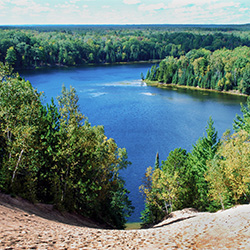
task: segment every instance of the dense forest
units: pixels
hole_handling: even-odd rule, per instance
[[[188,86],[198,87],[206,89],[213,89],[221,91],[225,91],[234,90],[244,94],[250,94],[250,47],[245,46],[241,46],[231,50],[224,48],[213,52],[204,48],[191,50],[183,56],[177,57],[170,56],[161,61],[159,65],[154,65],[148,72],[146,78],[148,80],[155,81],[168,84],[169,83]]]
[[[27,82],[12,70],[53,66],[72,66],[88,64],[119,63],[159,60],[159,65],[154,65],[145,76],[148,82],[157,82],[164,84],[184,85],[201,88],[250,94],[250,44],[249,25],[233,26],[191,26],[137,25],[128,26],[40,26],[0,27],[0,93],[0,190],[14,195],[18,195],[34,202],[43,202],[53,204],[59,209],[77,212],[105,223],[114,228],[124,228],[126,220],[133,210],[124,182],[119,174],[120,170],[129,166],[125,149],[119,149],[114,140],[106,137],[102,126],[93,127],[80,111],[77,94],[74,88],[67,89],[63,86],[61,96],[45,105],[43,101],[43,94],[36,91],[28,80]],[[243,117],[237,116],[234,122],[234,133],[225,132],[223,138],[219,139],[211,118],[208,122],[204,136],[200,138],[189,152],[181,148],[174,149],[160,165],[158,153],[156,157],[155,166],[147,169],[141,190],[146,199],[145,208],[142,214],[143,225],[147,226],[158,222],[171,211],[187,207],[193,207],[201,211],[214,211],[250,201],[250,98],[245,106],[242,106]]]
[[[17,195],[34,202],[41,202],[53,204],[57,208],[61,210],[73,211],[106,224],[113,228],[124,228],[126,219],[131,213],[133,209],[128,198],[128,192],[124,187],[124,182],[119,175],[120,170],[125,168],[130,164],[127,160],[126,150],[118,148],[114,140],[106,137],[102,126],[92,127],[87,118],[82,115],[79,108],[77,95],[74,88],[67,89],[63,87],[61,95],[57,99],[57,106],[53,99],[48,105],[43,105],[43,95],[35,90],[28,81],[23,80],[18,74],[14,74],[10,66],[1,63],[0,70],[0,190],[13,195]]]
[[[226,131],[221,139],[218,138],[213,121],[210,117],[206,128],[206,132],[193,146],[191,152],[187,152],[185,149],[177,148],[170,152],[166,160],[159,164],[159,155],[157,154],[154,167],[149,167],[145,173],[144,184],[140,187],[141,191],[145,196],[145,209],[142,213],[142,220],[145,227],[152,225],[160,221],[172,211],[189,207],[193,207],[200,211],[216,211],[220,209],[228,208],[236,204],[250,203],[250,98],[249,96],[246,106],[242,105],[242,109],[243,117],[237,115],[233,123],[234,133],[230,131]]]
[[[143,61],[164,59],[167,55],[179,58],[194,49],[204,48],[208,50],[213,51],[224,48],[232,50],[239,46],[250,46],[250,41],[249,32],[247,32],[247,26],[235,26],[229,27],[225,26],[207,26],[201,27],[197,26],[179,26],[149,25],[145,26],[140,26],[39,26],[1,27],[0,32],[0,61],[9,63],[15,68],[28,68],[55,65],[63,65],[67,66],[80,65],[88,63],[106,63],[129,62]]]

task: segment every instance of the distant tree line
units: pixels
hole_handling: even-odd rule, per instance
[[[238,47],[232,50],[224,48],[213,52],[203,48],[196,50],[192,50],[179,58],[170,56],[161,61],[159,65],[154,65],[148,72],[146,78],[147,80],[156,81],[163,83],[172,83],[178,85],[192,86],[207,89],[213,89],[221,91],[236,90],[244,94],[250,94],[250,47],[244,46],[242,47]]]
[[[57,208],[62,210],[73,211],[106,224],[114,228],[124,228],[126,219],[131,213],[133,209],[128,198],[128,192],[124,186],[124,182],[118,172],[129,165],[125,149],[118,148],[114,140],[106,137],[102,126],[92,126],[79,110],[78,97],[74,88],[67,89],[63,86],[62,93],[57,99],[59,105],[55,104],[53,98],[50,104],[42,105],[42,93],[38,93],[31,85],[29,81],[25,81],[17,74],[12,73],[12,69],[7,65],[0,63],[0,190],[11,194],[20,196],[34,202],[40,202],[52,204]]]
[[[47,26],[39,28],[35,26],[29,29],[13,28],[5,28],[0,29],[0,61],[9,63],[15,68],[27,68],[54,65],[65,65],[67,66],[80,65],[88,63],[108,63],[145,61],[157,59],[163,59],[167,56],[179,57],[194,49],[204,48],[208,50],[214,51],[218,49],[226,48],[231,50],[239,46],[250,46],[250,40],[246,37],[242,37],[232,34],[217,32],[198,32],[197,30],[187,31],[166,31],[159,28],[144,26],[131,29],[125,27],[121,28],[102,27],[94,28],[77,29],[77,27],[70,29],[58,29],[52,30]]]
[[[145,174],[144,184],[140,188],[145,197],[145,207],[141,218],[145,227],[159,222],[172,211],[189,207],[195,208],[199,211],[216,211],[219,209],[225,209],[237,204],[249,203],[250,199],[250,99],[249,97],[246,106],[242,106],[242,110],[243,116],[237,115],[233,125],[234,129],[234,134],[227,130],[221,139],[219,139],[211,118],[209,119],[205,134],[193,145],[191,152],[187,152],[185,149],[177,148],[170,152],[166,160],[160,164],[158,154],[157,154],[155,166],[148,168]]]

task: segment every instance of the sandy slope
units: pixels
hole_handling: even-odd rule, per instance
[[[0,249],[250,249],[250,205],[246,205],[238,206],[228,210],[215,213],[197,213],[191,209],[184,210],[175,212],[172,217],[151,229],[123,231],[115,230],[103,230],[96,228],[96,225],[91,222],[84,219],[80,220],[76,217],[57,213],[50,207],[41,205],[37,206],[23,202],[23,200],[13,199],[0,193]],[[64,221],[69,224],[62,223]]]

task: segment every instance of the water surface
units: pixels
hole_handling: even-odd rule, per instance
[[[91,125],[104,125],[106,135],[115,139],[118,146],[127,149],[129,160],[133,163],[130,167],[122,172],[127,187],[130,191],[130,197],[136,209],[129,221],[139,221],[140,213],[144,208],[143,198],[138,189],[141,184],[146,168],[154,165],[156,152],[160,153],[160,161],[165,160],[171,150],[179,147],[190,150],[199,137],[204,133],[210,115],[214,121],[220,137],[227,128],[231,129],[236,113],[240,113],[240,103],[245,102],[245,98],[217,93],[193,91],[183,89],[179,90],[169,90],[146,86],[140,79],[141,71],[145,76],[150,64],[132,64],[130,65],[118,65],[83,67],[63,69],[51,69],[21,72],[21,75],[40,91],[44,91],[49,103],[51,97],[59,96],[63,83],[67,88],[71,85],[76,89],[82,113],[89,118]]]

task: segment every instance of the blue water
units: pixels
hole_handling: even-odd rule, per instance
[[[78,93],[81,110],[84,115],[88,117],[91,125],[104,125],[106,135],[115,139],[118,146],[127,149],[129,160],[133,163],[130,167],[122,172],[127,187],[130,191],[130,197],[136,209],[129,221],[134,222],[139,221],[140,213],[144,208],[144,199],[139,190],[146,168],[154,165],[156,153],[159,152],[160,160],[165,160],[171,150],[181,147],[189,151],[200,136],[204,133],[210,115],[214,121],[220,137],[227,128],[231,129],[236,113],[240,114],[240,103],[245,102],[245,98],[215,93],[209,93],[186,90],[167,90],[147,86],[140,81],[141,71],[145,76],[150,64],[132,64],[130,65],[97,66],[62,69],[51,69],[21,72],[21,75],[40,91],[44,91],[46,97],[45,102],[60,95],[62,84],[68,87],[72,85]]]

